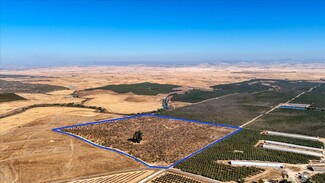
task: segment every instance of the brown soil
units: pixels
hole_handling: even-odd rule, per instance
[[[90,106],[99,106],[103,107],[109,111],[109,112],[113,112],[125,114],[130,114],[146,112],[154,111],[158,109],[162,108],[162,99],[165,95],[150,96],[142,95],[136,95],[132,93],[119,94],[111,91],[106,90],[106,91],[101,90],[97,91],[84,91],[80,92],[84,98],[92,98],[83,104]]]
[[[156,172],[154,171],[156,170],[139,170],[137,171],[131,171],[122,173],[118,173],[109,175],[100,176],[84,179],[72,181],[67,182],[70,183],[90,183],[88,182],[95,183],[108,183],[112,182],[121,183],[127,182],[128,183],[138,183],[138,182]]]
[[[76,134],[99,144],[109,147],[119,149],[145,161],[149,163],[163,165],[168,165],[179,160],[214,141],[228,134],[235,130],[229,128],[206,125],[195,123],[190,123],[179,120],[177,120],[155,117],[138,117],[124,120],[72,128],[64,129],[65,131]],[[143,140],[140,144],[131,142],[129,140],[138,129],[143,133]]]
[[[56,107],[50,107],[48,108],[36,108],[17,115],[17,119],[13,117],[4,118],[0,120],[2,124],[6,122],[16,124],[20,126],[11,126],[14,128],[5,129],[6,127],[1,125],[0,144],[0,182],[49,182],[57,180],[63,180],[78,177],[126,169],[144,167],[132,159],[113,152],[94,147],[81,141],[52,131],[51,129],[56,127],[116,117],[116,115],[100,114],[88,109],[79,109]]]

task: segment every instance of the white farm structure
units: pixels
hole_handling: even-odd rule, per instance
[[[301,149],[307,150],[314,151],[322,153],[323,151],[323,149],[319,148],[317,148],[305,146],[298,145],[286,143],[273,141],[265,140],[264,142],[265,144],[276,145],[284,146],[289,147]]]
[[[263,148],[267,149],[280,151],[289,152],[300,154],[308,155],[322,158],[323,157],[323,153],[311,151],[299,149],[297,148],[292,148],[283,146],[267,144],[263,144],[262,147]]]
[[[242,161],[234,160],[229,162],[231,163],[229,164],[236,166],[252,166],[263,167],[280,168],[284,168],[284,164],[280,163],[271,163],[265,162],[249,161]]]
[[[280,132],[266,131],[267,132],[262,132],[268,135],[281,136],[294,138],[301,139],[311,140],[315,141],[319,141],[319,138],[317,137],[308,136],[295,134],[284,133]]]

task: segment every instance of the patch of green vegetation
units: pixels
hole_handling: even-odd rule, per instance
[[[248,128],[263,130],[279,131],[280,132],[294,133],[307,135],[325,137],[325,112],[321,111],[300,110],[284,109],[277,109],[273,111],[256,120],[256,121],[248,125]]]
[[[255,80],[250,80],[252,81],[246,81],[238,83],[227,84],[219,85],[212,86],[213,90],[214,91],[193,90],[186,94],[182,94],[173,96],[172,100],[177,101],[193,103],[200,102],[209,99],[218,97],[229,94],[236,93],[245,93],[263,91],[263,90],[267,90],[270,88],[267,86],[265,86],[258,82],[255,82]]]
[[[278,94],[291,94],[294,96],[303,91],[307,91],[312,87],[318,85],[317,83],[305,81],[299,81],[279,80],[257,79],[246,81],[238,83],[224,84],[212,86],[212,88],[215,90],[211,91],[194,90],[186,94],[177,95],[173,96],[172,100],[177,101],[185,102],[194,103],[221,96],[233,93],[256,93],[265,91],[270,90],[281,92],[283,92]]]
[[[60,90],[67,90],[68,88],[62,86],[43,84],[33,84],[22,82],[16,81],[12,81],[0,80],[0,88],[2,93],[16,93],[20,92],[25,93],[45,93]]]
[[[309,145],[314,147],[317,146],[322,145],[317,142],[295,139],[284,137],[264,135],[258,131],[245,129],[225,140],[184,161],[177,165],[176,168],[192,173],[208,177],[222,181],[231,181],[237,180],[240,178],[244,178],[250,175],[253,175],[261,171],[261,169],[250,167],[233,167],[229,165],[222,164],[217,162],[219,160],[254,160],[267,161],[298,164],[299,163],[308,163],[312,159],[318,159],[316,157],[299,154],[270,150],[254,147],[259,140],[273,140],[283,142],[292,143],[300,145]]]
[[[271,87],[264,85],[261,81],[263,80],[257,80],[253,79],[255,80],[243,81],[245,82],[227,84],[223,84],[212,86],[212,88],[222,90],[226,90],[238,93],[246,93],[257,92],[267,90]]]
[[[315,86],[319,85],[319,83],[306,81],[287,80],[286,80],[275,80],[275,82],[274,84],[279,87],[281,91],[294,91],[300,93],[304,91],[308,91],[311,88]]]
[[[196,90],[192,90],[191,92],[190,90],[188,94],[182,94],[174,95],[172,98],[173,101],[179,101],[193,103],[200,102],[209,99],[218,97],[229,94],[234,93],[234,92],[226,90],[220,90],[208,91]]]
[[[135,94],[142,95],[151,95],[164,94],[172,92],[174,88],[181,87],[177,85],[163,84],[159,84],[155,83],[143,82],[145,83],[130,84],[110,85],[95,88],[85,89],[88,90],[95,90],[99,89],[104,90],[109,90],[113,91],[117,93],[126,93],[131,92]]]
[[[311,104],[311,107],[314,107],[325,108],[325,84],[323,84],[314,89],[310,92],[307,92],[296,99],[291,103],[300,103]]]
[[[8,102],[20,100],[26,100],[26,99],[14,93],[0,93],[0,103],[4,102]]]
[[[245,98],[253,94],[238,94],[234,95],[228,96],[215,100],[212,100],[179,108],[169,111],[165,111],[161,112],[161,114],[170,116],[190,119],[206,121],[223,124],[238,125],[242,124],[252,119],[257,116],[261,113],[266,111],[270,109],[269,107],[250,105],[246,105],[243,101],[247,99]]]
[[[162,114],[177,117],[199,120],[208,121],[218,123],[234,125],[240,125],[269,110],[274,106],[280,103],[288,100],[295,96],[295,92],[264,91],[266,92],[254,93],[247,93],[235,94],[230,96],[226,96],[222,98],[214,100],[206,101],[201,103],[183,107],[168,111],[161,112]]]
[[[325,173],[317,173],[319,174],[315,174],[315,175],[311,177],[311,180],[315,182],[316,183],[324,183],[325,181]]]

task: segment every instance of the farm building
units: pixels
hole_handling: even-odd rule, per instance
[[[308,140],[319,141],[319,138],[317,137],[308,136],[295,134],[286,133],[278,132],[268,131],[264,131],[263,134],[278,136],[290,137],[292,138],[303,139]]]
[[[265,167],[280,168],[284,168],[284,164],[280,163],[267,163],[263,162],[249,161],[230,161],[231,166],[232,165],[239,166],[252,166]]]
[[[310,106],[310,104],[304,104],[290,103],[286,103],[279,105],[282,107],[286,107],[291,108],[289,107],[298,108],[306,108]]]
[[[322,153],[323,151],[323,149],[319,148],[317,148],[305,146],[298,145],[286,143],[274,141],[265,140],[264,143],[267,144],[276,145],[288,147],[300,149],[313,151]]]
[[[319,158],[323,157],[323,153],[319,152],[317,152],[306,150],[299,149],[286,147],[277,145],[265,144],[263,144],[262,147],[263,148],[267,149],[280,151],[289,152],[300,154],[311,155],[309,156],[321,157]]]

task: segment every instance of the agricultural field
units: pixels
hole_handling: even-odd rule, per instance
[[[312,176],[311,180],[315,182],[316,183],[324,183],[325,181],[325,173],[319,173],[317,174],[313,176]]]
[[[213,91],[192,90],[187,94],[181,94],[173,96],[172,100],[175,101],[194,103],[221,96],[233,93],[252,93],[261,92],[265,91],[272,90],[278,91],[280,95],[287,95],[289,94],[296,95],[300,92],[309,90],[312,87],[317,85],[318,83],[303,81],[298,81],[278,80],[256,79],[252,79],[254,80],[244,81],[239,83],[225,84],[216,85],[212,86]]]
[[[325,108],[325,85],[323,84],[318,87],[317,87],[310,92],[307,92],[299,97],[300,98],[295,99],[292,103],[298,103],[311,104],[311,107],[314,107]]]
[[[18,81],[12,81],[0,80],[0,93],[20,93],[18,92],[25,93],[44,93],[51,92],[59,90],[68,90],[68,88],[61,86],[45,84],[33,84],[25,83]]]
[[[131,92],[135,94],[142,95],[151,95],[164,94],[172,92],[174,88],[181,87],[177,85],[163,84],[154,83],[144,82],[145,83],[130,84],[110,85],[95,88],[85,89],[88,90],[109,90],[113,91],[117,93],[126,93]]]
[[[77,180],[69,181],[66,183],[137,183],[146,177],[150,176],[151,174],[155,173],[155,170],[137,170],[139,171],[134,171],[118,173],[112,174],[110,175],[88,178],[80,180]]]
[[[4,102],[8,102],[20,100],[26,100],[26,99],[14,93],[0,93],[0,103]]]
[[[192,90],[187,94],[179,94],[173,95],[172,100],[175,101],[186,102],[193,103],[200,102],[205,100],[222,96],[229,94],[234,93],[234,92],[226,90],[216,90],[210,91],[196,90]]]
[[[189,183],[203,183],[203,182],[190,178],[180,175],[172,173],[166,173],[158,177],[151,181],[149,182],[152,183],[186,183],[184,182]]]
[[[254,147],[259,140],[270,140],[314,147],[323,147],[323,143],[304,140],[299,140],[285,137],[271,136],[260,134],[260,131],[259,131],[245,129],[225,140],[186,160],[176,166],[178,168],[184,171],[204,176],[222,181],[233,181],[260,173],[263,169],[252,167],[234,167],[223,163],[219,163],[218,160],[255,160],[277,162],[297,164],[302,163],[307,163],[315,157],[292,153],[269,150]]]
[[[252,119],[260,114],[269,110],[276,105],[280,103],[288,100],[295,96],[294,93],[289,92],[287,93],[281,93],[277,91],[264,91],[266,92],[254,93],[243,93],[226,96],[222,98],[216,100],[212,100],[179,108],[169,111],[163,111],[162,114],[172,116],[200,120],[213,122],[223,124],[236,125],[240,125]]]
[[[325,112],[321,111],[302,110],[282,109],[276,109],[260,118],[255,121],[247,126],[249,128],[263,130],[268,130],[275,131],[292,133],[308,135],[313,136],[325,137]]]
[[[141,117],[123,119],[118,121],[108,122],[83,126],[64,128],[62,130],[85,138],[97,144],[112,148],[119,149],[140,159],[148,163],[156,165],[169,165],[202,148],[222,137],[234,131],[235,129],[211,125],[187,122],[182,120],[178,120],[153,116],[139,116]],[[133,143],[131,138],[137,131],[141,131],[143,135],[141,143]]]

